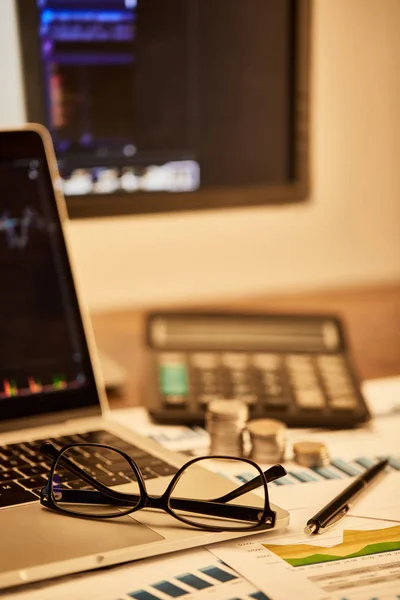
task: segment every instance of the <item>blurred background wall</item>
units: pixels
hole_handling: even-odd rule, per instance
[[[316,289],[346,285],[371,284],[400,279],[400,2],[396,0],[315,0],[313,13],[311,134],[312,140],[312,192],[309,202],[300,205],[164,215],[74,221],[69,224],[73,249],[84,294],[92,310],[115,307],[190,301],[231,295]],[[13,126],[25,121],[14,7],[13,0],[0,0],[0,126]]]

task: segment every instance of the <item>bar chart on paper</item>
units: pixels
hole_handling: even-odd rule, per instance
[[[332,459],[329,465],[321,467],[301,468],[301,469],[294,465],[290,466],[285,463],[288,473],[285,477],[272,482],[273,485],[279,487],[299,484],[304,483],[311,483],[336,480],[359,476],[376,462],[381,459],[388,458],[389,462],[388,471],[400,471],[400,456],[394,455],[386,455],[388,456],[366,457],[358,457],[353,460],[347,460],[340,458],[336,458]],[[240,472],[234,475],[238,481],[243,482],[249,481],[254,475]]]
[[[165,579],[152,582],[142,588],[133,590],[122,596],[117,600],[170,600],[174,598],[184,597],[188,600],[199,600],[215,598],[217,600],[270,600],[267,596],[237,574],[224,563],[218,561],[196,569],[178,573]]]
[[[377,595],[375,593],[373,596],[367,597],[362,593],[344,597],[338,597],[338,600],[400,600],[400,592],[399,594],[395,593],[392,593],[388,592],[390,593],[385,593]]]

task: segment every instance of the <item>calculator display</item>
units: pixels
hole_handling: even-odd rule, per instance
[[[334,320],[326,319],[316,319],[304,320],[274,317],[273,319],[268,317],[245,319],[234,316],[226,316],[222,318],[206,316],[193,319],[189,317],[166,318],[160,317],[154,320],[152,324],[151,336],[154,343],[158,348],[164,348],[187,349],[191,348],[204,349],[281,350],[317,352],[329,352],[338,350],[341,345],[340,333]]]

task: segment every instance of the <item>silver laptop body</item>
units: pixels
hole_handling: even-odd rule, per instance
[[[41,263],[35,253],[42,251],[46,240],[52,245],[54,273],[47,267],[47,290],[60,297],[62,309],[59,314],[53,314],[54,322],[35,324],[35,315],[17,327],[10,323],[19,311],[12,305],[6,323],[0,312],[0,329],[3,346],[9,342],[10,352],[0,356],[0,410],[0,459],[9,460],[11,455],[2,454],[1,450],[22,443],[27,449],[39,440],[51,439],[89,432],[106,431],[148,452],[162,461],[179,468],[188,458],[169,451],[114,421],[106,399],[91,328],[74,279],[68,247],[68,230],[64,226],[66,215],[63,199],[57,188],[58,174],[50,136],[40,125],[30,125],[19,130],[0,132],[0,280],[5,272],[14,286],[13,274],[17,265],[21,278],[25,269],[41,269]],[[0,589],[6,587],[161,554],[241,536],[237,533],[211,533],[187,527],[161,511],[142,510],[130,515],[102,522],[59,515],[42,507],[33,492],[25,499],[19,491],[19,504],[9,505],[4,499],[12,483],[2,482],[0,486]],[[39,355],[25,350],[39,334],[44,337],[55,328],[59,328],[59,336],[55,342],[49,334],[49,344],[55,344],[52,355],[56,357],[59,350],[67,376],[60,386],[60,377],[51,379],[46,362],[46,340],[38,341]],[[192,483],[194,490],[209,487],[215,493],[226,491],[226,478],[199,467]],[[32,148],[38,150],[26,160],[12,156],[5,162],[6,135],[19,135],[20,143],[29,145],[33,139]],[[160,476],[145,482],[149,494],[164,492],[171,476]],[[42,280],[33,291],[31,282],[24,301],[25,313],[30,311],[27,297],[46,304],[46,292],[40,288]],[[285,527],[289,521],[288,512],[273,505],[277,512],[276,527]],[[6,359],[10,355],[18,358],[18,339],[23,339],[22,364],[9,366]],[[9,191],[15,177],[14,168],[18,171],[15,181],[16,188],[12,198],[1,189],[5,180]],[[47,387],[35,376],[34,368],[40,371],[41,365],[48,380]],[[24,176],[33,192],[20,198]],[[23,371],[33,372],[28,384],[20,383]],[[60,344],[63,328],[68,332],[64,349]],[[43,479],[33,476],[31,487]],[[15,369],[15,381],[6,369]],[[7,468],[0,466],[0,475]],[[19,304],[15,293],[13,303]],[[8,263],[14,268],[7,272]],[[34,206],[36,195],[39,203]]]

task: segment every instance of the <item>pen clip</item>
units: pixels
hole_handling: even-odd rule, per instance
[[[339,508],[337,512],[332,515],[326,523],[321,529],[325,529],[332,526],[336,523],[346,515],[350,509],[350,505],[348,504],[343,507]]]

